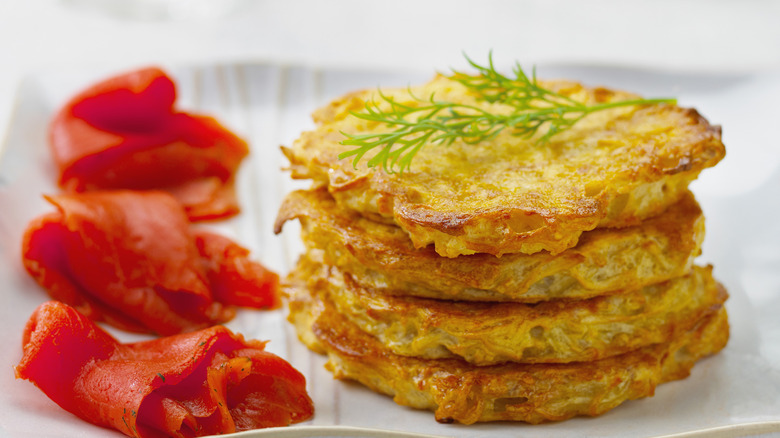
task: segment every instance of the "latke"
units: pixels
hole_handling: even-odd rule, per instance
[[[598,229],[583,233],[577,246],[556,255],[545,252],[530,255],[508,254],[498,257],[487,254],[477,254],[452,258],[442,258],[430,247],[416,249],[407,235],[397,226],[375,222],[356,213],[339,207],[325,189],[307,191],[298,191],[288,194],[278,214],[275,229],[279,233],[285,221],[298,217],[302,226],[302,238],[307,247],[323,250],[326,263],[336,266],[367,288],[387,289],[389,293],[453,300],[535,302],[556,299],[584,299],[630,287],[637,288],[674,278],[690,271],[694,258],[699,255],[704,233],[704,220],[701,210],[690,192],[661,215],[632,227]]]
[[[354,168],[351,160],[337,158],[351,147],[340,144],[347,134],[385,133],[389,127],[350,116],[350,112],[363,111],[367,101],[378,100],[378,91],[363,91],[346,95],[313,113],[317,128],[304,134],[289,148],[282,148],[291,163],[292,177],[313,179],[315,186],[326,186],[339,204],[373,219],[396,223],[409,234],[416,249],[433,243],[438,254],[448,257],[477,253],[499,255],[518,252],[529,254],[544,250],[556,253],[575,246],[581,233],[595,228],[633,225],[642,220],[659,214],[686,194],[688,184],[705,168],[715,165],[725,154],[719,127],[713,126],[694,110],[666,104],[614,108],[589,114],[570,128],[545,142],[517,137],[506,129],[493,138],[475,144],[457,140],[449,145],[427,145],[418,152],[410,169],[401,174],[366,168],[366,159]],[[411,95],[424,100],[434,95],[437,100],[471,105],[504,114],[512,109],[504,105],[484,102],[458,82],[440,75],[422,86],[398,89],[384,89],[380,92],[402,104],[413,106],[422,104]],[[567,81],[540,81],[542,85],[572,99],[590,104],[633,99],[636,95],[602,88],[591,88]]]
[[[378,392],[392,396],[396,403],[414,408],[433,410],[437,421],[469,424],[490,421],[521,421],[532,423],[563,420],[580,415],[596,416],[616,407],[625,401],[654,395],[657,384],[687,377],[696,361],[721,350],[727,343],[729,332],[725,308],[699,322],[694,329],[666,344],[658,344],[620,355],[592,362],[574,362],[566,364],[520,364],[516,363],[479,367],[457,359],[422,359],[395,355],[374,338],[360,330],[323,302],[317,300],[304,288],[288,288],[291,321],[295,326],[302,341],[315,351],[328,354],[329,360],[327,366],[337,378],[355,380]]]
[[[688,275],[633,291],[579,301],[553,301],[536,304],[459,302],[392,296],[358,286],[349,275],[304,256],[288,277],[286,287],[307,288],[325,300],[339,313],[362,330],[375,337],[395,354],[433,359],[458,357],[476,365],[491,365],[509,361],[528,363],[560,363],[597,360],[658,343],[667,342],[688,331],[702,318],[717,311],[727,299],[727,292],[712,277],[710,268],[695,267]]]

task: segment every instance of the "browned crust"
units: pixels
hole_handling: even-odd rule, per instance
[[[422,359],[395,355],[377,341],[347,321],[325,303],[317,301],[304,290],[287,288],[291,321],[295,322],[299,335],[312,349],[329,354],[328,367],[337,378],[357,380],[375,391],[391,395],[398,404],[434,411],[437,421],[469,424],[488,421],[522,421],[532,423],[563,420],[580,415],[597,416],[629,400],[652,396],[658,383],[687,377],[696,361],[719,351],[726,345],[729,334],[725,307],[712,317],[706,318],[685,335],[668,344],[659,344],[598,361],[563,364],[508,364],[478,367],[456,359]]]
[[[513,303],[471,303],[415,298],[387,296],[380,291],[363,288],[334,268],[325,266],[303,257],[287,281],[308,282],[311,293],[317,293],[342,315],[364,331],[376,337],[397,355],[431,358],[459,357],[476,365],[491,365],[509,361],[527,363],[560,363],[597,360],[653,344],[667,342],[685,333],[704,317],[718,311],[728,296],[724,289],[712,279],[711,268],[697,267],[688,275],[636,291],[579,301],[553,301],[532,305]]]
[[[553,299],[582,299],[628,288],[638,288],[685,274],[689,271],[693,260],[699,253],[704,231],[702,212],[690,192],[663,214],[633,227],[618,229],[603,228],[584,233],[578,245],[556,255],[543,252],[530,255],[508,254],[498,258],[488,254],[477,254],[455,258],[442,258],[430,247],[416,249],[405,232],[393,225],[378,223],[338,206],[326,190],[321,190],[291,192],[284,201],[277,216],[275,231],[280,232],[285,221],[299,218],[302,224],[304,241],[308,247],[323,250],[325,261],[354,276],[363,285],[377,287],[381,284],[390,289],[388,293],[436,298],[467,300],[535,302]]]
[[[391,219],[409,233],[416,248],[434,243],[439,254],[448,257],[480,251],[496,255],[515,252],[530,253],[545,250],[556,253],[575,245],[580,233],[597,227],[628,225],[658,214],[682,196],[688,183],[697,177],[702,169],[715,165],[725,154],[719,127],[710,125],[696,110],[669,105],[653,105],[609,112],[556,137],[543,147],[531,143],[520,146],[511,144],[511,137],[500,137],[489,145],[453,145],[446,148],[425,147],[415,160],[415,167],[403,175],[389,175],[377,169],[368,170],[361,163],[356,170],[348,160],[339,160],[336,155],[348,149],[338,143],[344,138],[339,132],[369,132],[376,127],[347,116],[347,112],[361,107],[371,93],[359,91],[333,103],[315,119],[321,124],[316,131],[304,133],[288,154],[298,177],[307,177],[326,185],[339,203],[374,218]],[[552,82],[571,96],[587,101],[618,100],[634,97],[630,94],[583,87],[577,84]],[[422,92],[444,88],[447,97],[469,99],[441,77],[418,89]],[[670,193],[651,197],[648,205],[642,205],[643,189],[670,180]],[[531,178],[528,190],[510,189],[510,178]],[[548,176],[542,171],[552,163],[560,164],[560,174]]]

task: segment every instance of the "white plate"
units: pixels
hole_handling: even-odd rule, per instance
[[[324,359],[301,346],[281,312],[243,311],[229,326],[251,338],[270,339],[269,350],[285,358],[306,375],[310,393],[315,402],[316,417],[300,427],[277,430],[288,436],[388,436],[366,428],[451,436],[654,436],[693,432],[730,436],[780,431],[780,230],[780,150],[771,131],[777,122],[775,105],[780,99],[780,75],[732,76],[682,75],[625,69],[561,66],[538,68],[540,77],[565,77],[637,91],[649,96],[677,96],[683,105],[696,107],[713,122],[723,124],[728,155],[715,169],[707,170],[693,186],[707,216],[708,231],[701,263],[714,263],[716,276],[732,294],[727,306],[732,320],[732,340],[722,353],[697,365],[688,379],[659,386],[653,398],[629,402],[602,416],[536,426],[508,423],[482,424],[469,426],[437,424],[430,413],[405,408],[356,384],[335,381],[323,368]],[[296,224],[288,224],[282,237],[272,235],[272,224],[283,194],[302,184],[294,184],[281,169],[286,163],[278,148],[312,126],[308,113],[334,96],[358,88],[407,85],[428,79],[430,73],[327,71],[269,65],[202,66],[169,68],[179,85],[181,108],[213,114],[251,142],[252,154],[240,172],[238,186],[244,213],[215,227],[249,247],[258,260],[285,274],[302,249]],[[21,356],[21,331],[32,310],[48,297],[23,270],[20,261],[20,238],[28,221],[49,209],[40,194],[56,192],[55,172],[46,143],[47,124],[54,111],[73,93],[112,72],[91,70],[32,75],[22,82],[0,161],[0,340],[4,348],[0,352],[0,435],[6,437],[50,436],[71,437],[97,437],[112,433],[80,421],[51,402],[29,382],[14,379],[12,368]],[[144,337],[111,331],[125,342]],[[269,434],[261,431],[241,436]]]

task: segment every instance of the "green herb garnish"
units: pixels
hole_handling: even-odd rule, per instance
[[[487,67],[480,65],[466,56],[468,63],[477,70],[477,74],[471,75],[455,70],[449,78],[460,83],[476,94],[478,100],[509,106],[510,112],[498,115],[483,107],[437,100],[433,94],[426,99],[417,98],[409,89],[409,95],[417,104],[411,105],[398,102],[392,97],[378,91],[379,101],[373,100],[365,103],[365,112],[354,112],[350,114],[360,119],[381,123],[393,129],[386,132],[355,135],[341,132],[347,137],[341,144],[356,147],[339,155],[340,159],[353,157],[353,167],[357,165],[368,151],[379,148],[379,152],[368,161],[367,166],[372,168],[380,164],[386,173],[402,172],[410,168],[413,158],[427,144],[448,145],[459,139],[468,144],[475,144],[493,138],[505,129],[509,129],[513,135],[528,139],[537,134],[543,126],[547,129],[537,140],[545,143],[553,136],[568,129],[588,114],[610,108],[661,103],[676,103],[675,99],[668,98],[627,100],[593,105],[587,105],[555,92],[544,88],[538,84],[534,68],[531,78],[524,72],[519,63],[515,63],[513,78],[505,76],[495,69],[491,53]]]

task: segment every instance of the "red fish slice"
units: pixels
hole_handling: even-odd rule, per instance
[[[16,369],[16,376],[31,381],[62,408],[91,423],[116,429],[130,436],[149,437],[176,436],[199,436],[286,425],[303,421],[313,416],[313,404],[306,391],[304,377],[286,361],[264,350],[264,342],[248,340],[220,325],[200,331],[131,344],[121,344],[91,321],[69,306],[53,301],[42,304],[34,313],[26,326],[23,338],[23,357]]]
[[[159,68],[147,68],[115,77],[94,85],[69,101],[52,120],[49,133],[51,150],[59,172],[59,185],[67,191],[78,192],[106,189],[166,190],[184,204],[190,220],[212,219],[230,216],[239,212],[234,187],[234,175],[244,157],[248,154],[248,144],[210,117],[200,116],[176,111],[174,107],[176,92],[174,82]]]
[[[278,276],[248,258],[248,251],[226,238],[202,231],[194,233],[182,208],[173,197],[164,192],[111,191],[51,196],[46,198],[59,209],[30,222],[23,243],[23,263],[28,271],[48,292],[52,298],[70,304],[92,319],[105,321],[124,330],[170,334],[191,331],[229,320],[235,315],[234,305],[261,308],[273,308],[279,305]]]
[[[263,265],[249,260],[249,251],[226,237],[205,231],[199,230],[194,232],[196,245],[206,265],[213,296],[216,301],[243,307],[262,308],[277,308],[281,306],[279,287],[279,278],[276,273],[267,269]]]

